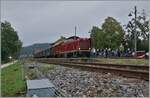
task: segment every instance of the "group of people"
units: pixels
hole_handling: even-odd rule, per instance
[[[94,49],[93,48],[92,55],[94,56],[107,57],[105,58],[110,57],[119,57],[123,56],[128,57],[132,55],[133,51],[132,51],[129,49],[128,49],[124,51],[118,48],[118,49],[113,50],[109,48],[104,48],[106,49],[99,49],[101,50],[97,49],[98,50]]]

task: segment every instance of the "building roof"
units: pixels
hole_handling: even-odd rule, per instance
[[[27,80],[27,88],[30,89],[36,89],[45,88],[54,87],[54,85],[47,79],[42,79],[40,80]]]

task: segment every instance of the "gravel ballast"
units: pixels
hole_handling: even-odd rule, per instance
[[[95,72],[84,71],[79,69],[71,68],[57,65],[54,69],[49,70],[45,75],[50,79],[55,86],[61,90],[69,97],[86,97],[84,96],[91,97],[148,97],[149,95],[149,82],[144,80],[136,79],[132,78],[128,78],[120,76],[115,75],[111,73],[107,73]]]

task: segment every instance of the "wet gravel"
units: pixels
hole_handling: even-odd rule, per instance
[[[66,95],[66,96],[77,97],[86,97],[84,96],[93,97],[133,97],[148,97],[149,95],[149,82],[144,80],[129,78],[124,77],[115,75],[110,73],[93,72],[85,71],[78,69],[65,67],[61,66],[58,66],[53,69],[54,70],[49,70],[45,77],[47,77],[51,80],[54,85],[63,91]]]

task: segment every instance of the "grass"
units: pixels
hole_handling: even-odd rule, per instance
[[[26,76],[29,78],[27,79],[34,80],[32,79],[37,79],[36,69],[35,68],[33,69],[28,69],[27,74],[26,72]]]
[[[140,65],[149,65],[149,60],[147,59],[117,59],[103,58],[96,58],[97,61],[101,63],[105,63],[116,64],[127,64]]]
[[[1,72],[1,92],[3,93],[1,93],[3,97],[11,97],[9,96],[14,97],[21,96],[21,92],[25,92],[26,90],[26,84],[24,80],[22,78],[22,73],[21,64],[20,62],[16,62],[16,63],[11,65],[7,67],[2,69]]]
[[[46,64],[44,63],[40,68],[40,70],[46,74],[48,71],[54,69],[56,66],[52,64]]]
[[[41,63],[40,62],[41,66],[38,66],[38,70],[40,71],[45,75],[51,70],[55,68],[55,65],[51,64]],[[29,68],[28,68],[26,72],[28,72],[26,74],[27,78],[31,80],[39,78],[38,77],[39,73],[37,72],[37,68],[31,68],[33,69]],[[34,63],[36,62],[31,62]]]

